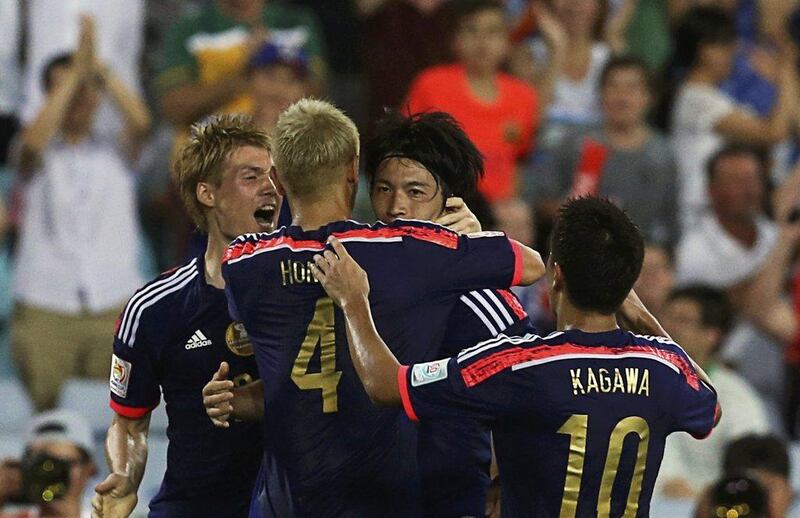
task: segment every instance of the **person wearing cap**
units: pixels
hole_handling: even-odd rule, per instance
[[[62,518],[90,517],[90,509],[82,506],[82,498],[91,478],[96,474],[97,468],[92,456],[92,436],[89,425],[81,415],[71,411],[60,409],[39,414],[31,421],[26,436],[24,456],[20,461],[6,460],[0,466],[0,517],[29,518]],[[60,464],[65,479],[63,483],[40,483],[40,491],[34,493],[28,489],[36,486],[36,472],[41,465],[46,471],[54,461],[57,467],[50,471],[57,471]],[[30,502],[22,505],[6,505],[9,500]],[[33,483],[24,488],[23,478],[34,479]]]
[[[310,93],[311,88],[308,53],[304,46],[285,45],[272,41],[267,41],[255,52],[249,64],[249,76],[250,94],[253,100],[252,115],[256,123],[268,130],[274,128],[280,113],[292,104]]]

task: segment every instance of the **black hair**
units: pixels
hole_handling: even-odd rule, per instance
[[[675,44],[673,64],[683,69],[688,69],[695,64],[699,54],[701,46],[712,44],[726,44],[733,43],[737,38],[737,29],[735,20],[730,14],[720,8],[708,6],[698,6],[687,11],[678,24],[674,37]]]
[[[551,257],[559,265],[564,276],[565,288],[570,300],[578,309],[597,312],[608,315],[616,312],[632,288],[641,270],[644,253],[644,242],[641,232],[624,211],[606,199],[588,196],[570,199],[559,208],[551,236]]]
[[[788,478],[790,471],[790,462],[787,447],[784,441],[774,435],[760,435],[750,434],[729,443],[725,450],[723,462],[723,469],[725,473],[745,473],[750,470],[761,469]]]
[[[671,292],[668,298],[669,302],[680,299],[687,299],[698,304],[700,308],[700,318],[701,322],[704,327],[710,327],[718,330],[723,334],[727,333],[732,324],[733,318],[733,312],[725,293],[722,291],[712,287],[704,285],[692,285],[677,289]]]
[[[55,56],[49,60],[43,69],[40,78],[41,84],[45,92],[49,92],[52,85],[52,75],[55,68],[62,66],[71,66],[73,59],[73,55],[70,53],[63,53]]]
[[[619,70],[635,69],[639,72],[644,80],[647,91],[652,92],[653,85],[650,71],[645,61],[640,57],[630,54],[613,56],[605,65],[602,70],[598,87],[601,90],[606,87],[607,82],[611,74]]]
[[[484,11],[492,10],[496,10],[503,14],[505,13],[502,3],[496,0],[457,0],[453,3],[451,12],[453,16],[453,26],[458,29],[464,21],[466,19]]]
[[[731,157],[748,155],[754,158],[758,163],[761,170],[764,168],[764,157],[761,152],[752,146],[740,143],[728,143],[712,155],[706,162],[706,172],[708,184],[711,184],[714,178],[718,164],[722,159]]]
[[[442,112],[429,112],[414,114],[407,117],[397,112],[392,111],[379,121],[374,136],[365,144],[365,170],[371,185],[374,181],[375,174],[384,160],[394,157],[410,159],[419,163],[433,175],[446,198],[450,196],[470,197],[475,193],[478,181],[484,174],[483,157],[455,119],[449,114]]]

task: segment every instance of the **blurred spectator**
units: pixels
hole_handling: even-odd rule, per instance
[[[93,16],[97,26],[96,49],[100,60],[108,65],[128,87],[138,94],[142,91],[140,79],[140,64],[144,35],[145,0],[74,0],[54,2],[50,0],[25,0],[26,11],[25,22],[25,38],[24,102],[21,114],[22,124],[30,124],[40,111],[45,100],[46,93],[42,87],[41,78],[44,68],[54,57],[70,51],[76,47],[79,39],[81,15]],[[102,131],[117,131],[124,123],[110,103],[102,103],[95,121]]]
[[[675,98],[671,116],[673,147],[678,163],[680,179],[679,212],[681,225],[687,229],[696,225],[707,205],[707,181],[703,171],[708,158],[723,145],[726,139],[753,145],[769,147],[787,137],[797,95],[795,63],[790,53],[782,57],[777,100],[770,116],[761,118],[740,107],[718,87],[719,83],[730,75],[736,50],[737,35],[735,21],[724,11],[711,7],[697,7],[687,12],[677,29],[674,64],[678,75],[685,77]]]
[[[666,497],[675,498],[695,497],[696,492],[720,476],[720,460],[727,442],[747,434],[767,432],[768,425],[764,407],[755,391],[735,372],[719,363],[716,353],[729,327],[731,320],[731,311],[723,292],[702,286],[691,286],[674,291],[670,296],[662,317],[662,322],[666,330],[708,374],[717,392],[720,405],[723,409],[724,417],[711,435],[701,442],[686,434],[673,434],[667,440],[656,489]]]
[[[310,88],[308,58],[304,50],[292,47],[282,47],[272,42],[266,42],[254,54],[249,64],[250,93],[253,97],[254,105],[252,114],[256,122],[263,127],[272,130],[276,124],[279,114],[291,104],[305,96]]]
[[[570,132],[559,145],[546,153],[543,169],[536,177],[537,212],[549,220],[553,219],[560,204],[567,196],[596,195],[605,196],[627,211],[633,220],[640,228],[648,241],[667,244],[676,240],[676,226],[674,220],[676,177],[675,165],[667,139],[648,126],[645,118],[651,99],[649,73],[645,63],[636,57],[613,57],[606,65],[600,77],[599,89],[604,123],[599,127],[581,127]]]
[[[19,61],[20,49],[20,9],[19,0],[0,0],[0,168],[6,163],[9,144],[17,128],[17,115],[20,92],[20,76]],[[0,243],[2,243],[2,230],[0,226]]]
[[[361,55],[368,100],[367,116],[370,125],[383,116],[385,107],[400,108],[414,77],[425,68],[445,62],[449,54],[449,30],[447,0],[358,0],[357,4],[363,20],[363,33]]]
[[[701,499],[695,512],[695,518],[784,518],[769,512],[767,488],[754,479],[738,475],[724,477],[715,483]]]
[[[766,259],[777,244],[777,227],[764,213],[765,197],[763,182],[763,165],[754,149],[738,145],[729,145],[715,153],[707,163],[707,180],[711,209],[684,236],[678,246],[676,256],[676,282],[679,286],[701,283],[726,291],[736,310],[743,310],[744,297],[757,273],[767,264]],[[756,388],[770,408],[770,416],[778,419],[783,401],[784,381],[782,351],[769,338],[741,317],[720,354],[729,363],[741,367],[740,372]]]
[[[674,264],[669,249],[660,244],[647,242],[645,246],[645,255],[640,275],[636,282],[634,289],[641,300],[651,313],[661,320],[670,293],[674,284]]]
[[[491,0],[466,0],[459,5],[454,46],[459,60],[456,64],[433,67],[422,72],[414,81],[409,92],[407,109],[411,114],[435,109],[450,113],[462,124],[466,132],[485,157],[485,175],[479,185],[479,191],[493,206],[499,229],[523,229],[526,235],[516,235],[521,241],[528,242],[532,237],[532,221],[529,207],[518,198],[518,161],[531,150],[538,117],[537,95],[531,87],[501,71],[508,49],[508,34],[501,4]]]
[[[83,495],[97,468],[92,456],[92,438],[89,426],[82,416],[67,410],[55,410],[38,415],[32,420],[27,435],[23,459],[5,459],[0,467],[0,518],[89,518],[91,509],[82,508]]]
[[[795,494],[790,482],[790,461],[787,446],[784,441],[775,436],[765,435],[749,435],[731,442],[726,448],[723,461],[723,471],[727,474],[745,474],[759,481],[768,491],[768,504],[771,517],[776,518],[786,517]]]
[[[288,6],[272,0],[215,0],[197,14],[185,17],[173,26],[167,35],[163,53],[162,69],[155,81],[164,116],[176,126],[184,127],[216,111],[247,113],[253,110],[253,99],[248,93],[247,66],[254,52],[268,39],[286,47],[303,47],[309,53],[311,76],[317,90],[321,88],[325,73],[320,32],[315,19],[311,13],[300,7]]]
[[[91,18],[83,18],[79,47],[74,55],[57,56],[45,69],[43,79],[48,96],[39,114],[21,133],[19,169],[24,178],[24,209],[16,260],[14,291],[16,305],[12,321],[13,354],[35,406],[39,409],[50,408],[54,404],[63,380],[73,376],[107,377],[109,368],[107,342],[113,323],[129,293],[143,283],[138,266],[140,247],[139,229],[136,217],[134,183],[129,163],[137,155],[137,145],[148,131],[150,116],[143,102],[113,73],[96,60],[94,52],[94,30]],[[126,125],[118,141],[94,129],[96,110],[104,95],[108,95],[117,107]]]

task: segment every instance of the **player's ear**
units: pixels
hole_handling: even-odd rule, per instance
[[[347,182],[353,184],[357,184],[359,179],[358,170],[359,158],[360,157],[356,156],[348,168],[347,173]]]
[[[285,197],[286,195],[286,190],[282,185],[279,179],[275,166],[273,165],[270,169],[269,174],[270,178],[278,193],[280,196]]]
[[[564,277],[562,269],[558,263],[554,262],[552,266],[552,290],[555,292],[559,292],[563,291],[564,287]]]
[[[198,182],[196,186],[196,196],[199,202],[206,207],[211,208],[215,207],[215,194],[213,185],[207,182]]]

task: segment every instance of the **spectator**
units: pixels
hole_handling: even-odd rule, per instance
[[[677,30],[674,62],[681,75],[685,72],[685,78],[677,93],[672,110],[672,145],[678,162],[680,182],[679,211],[681,225],[686,229],[694,227],[707,205],[707,184],[703,169],[707,161],[723,144],[725,139],[767,148],[779,142],[788,135],[790,119],[793,115],[796,92],[795,65],[788,51],[782,59],[777,101],[769,117],[760,118],[739,107],[717,85],[730,75],[736,48],[737,34],[734,19],[721,10],[711,7],[697,7],[687,12]]]
[[[676,256],[676,283],[680,286],[700,283],[724,290],[737,311],[743,310],[744,298],[758,272],[765,267],[767,258],[778,242],[776,225],[766,217],[763,211],[765,200],[763,181],[763,165],[754,149],[738,145],[729,145],[715,153],[708,162],[707,173],[711,209],[688,231],[679,243]],[[770,417],[778,418],[783,401],[784,380],[781,348],[774,343],[754,326],[740,318],[730,334],[720,354],[729,364],[746,366],[740,372],[756,388],[770,408]]]
[[[685,434],[673,434],[667,440],[656,490],[670,498],[687,498],[696,496],[695,492],[720,476],[720,459],[727,443],[746,434],[766,432],[768,426],[764,407],[756,393],[738,374],[718,362],[716,352],[728,329],[731,318],[730,310],[723,292],[702,286],[691,286],[674,291],[669,298],[662,321],[666,330],[708,374],[716,390],[720,404],[724,409],[725,415],[711,436],[700,442]]]
[[[660,320],[663,316],[666,304],[674,284],[674,266],[669,249],[657,243],[646,243],[644,259],[642,269],[634,288],[644,305]]]
[[[107,378],[109,370],[107,340],[114,321],[129,293],[142,283],[138,262],[140,240],[135,208],[135,193],[129,161],[137,155],[137,145],[148,131],[150,116],[144,104],[117,76],[97,62],[94,55],[94,32],[91,18],[83,18],[79,49],[74,54],[57,57],[45,69],[43,79],[48,96],[39,114],[21,133],[19,167],[24,179],[24,211],[20,234],[14,283],[15,309],[11,324],[13,355],[36,408],[45,409],[53,406],[63,380],[75,376]],[[105,93],[112,99],[126,124],[119,141],[93,130],[96,110]]]
[[[18,0],[0,0],[0,174],[2,174],[2,168],[6,163],[9,144],[17,128],[17,116],[20,93],[20,71],[18,62],[20,45],[20,6]],[[0,236],[0,244],[3,240]]]
[[[144,45],[145,0],[74,0],[59,2],[48,0],[24,0],[25,10],[25,42],[24,93],[21,118],[23,124],[30,124],[40,111],[45,101],[45,93],[41,84],[41,77],[46,65],[57,55],[62,55],[75,48],[80,34],[80,15],[90,16],[96,21],[97,29],[96,50],[101,61],[105,63],[137,94],[141,93],[140,71],[141,57]],[[111,103],[101,103],[96,120],[101,131],[116,132],[123,122]]]
[[[454,41],[458,63],[428,68],[414,80],[408,95],[408,112],[413,113],[435,110],[448,112],[462,124],[467,134],[485,157],[485,175],[479,186],[479,191],[493,206],[499,229],[532,227],[530,211],[527,205],[518,198],[518,161],[531,150],[538,117],[536,93],[531,87],[501,71],[508,49],[508,33],[501,4],[491,0],[465,0],[460,6],[456,24],[457,29]],[[519,236],[523,241],[532,236]]]
[[[256,123],[270,131],[274,128],[280,113],[290,105],[305,96],[310,89],[309,80],[308,58],[304,50],[293,47],[283,47],[271,42],[266,42],[254,54],[249,65],[250,90],[254,103],[254,108],[252,114]]]
[[[725,477],[713,485],[703,496],[698,503],[694,518],[740,517],[753,518],[782,518],[769,512],[767,488],[754,479],[737,475]]]
[[[668,244],[677,238],[674,217],[676,177],[675,165],[667,139],[648,126],[646,116],[651,98],[649,73],[645,63],[636,57],[613,57],[605,66],[600,77],[599,87],[604,123],[598,127],[581,127],[574,130],[557,146],[546,154],[551,156],[550,161],[545,157],[543,171],[537,175],[535,192],[538,212],[547,220],[551,220],[565,197],[591,194],[606,196],[626,210],[650,242]]]
[[[156,78],[156,85],[165,117],[176,126],[184,127],[216,111],[247,113],[252,111],[254,101],[247,93],[247,65],[253,53],[268,38],[281,45],[303,47],[309,52],[311,76],[317,90],[321,89],[325,74],[321,38],[315,19],[309,12],[299,7],[287,6],[273,0],[216,0],[200,12],[180,20],[167,34],[163,55],[162,70]]]
[[[38,415],[32,421],[28,430],[23,458],[18,460],[6,459],[0,466],[0,518],[68,518],[89,518],[90,510],[82,507],[83,496],[91,479],[98,470],[92,456],[92,438],[89,426],[83,417],[73,412],[65,410],[55,410]],[[8,502],[26,501],[28,504],[12,504]]]
[[[768,491],[768,505],[771,518],[786,518],[794,496],[790,480],[790,462],[786,444],[776,436],[764,435],[765,436],[749,435],[734,441],[728,445],[725,451],[723,463],[723,469],[726,474],[745,474],[752,477],[761,483]]]

